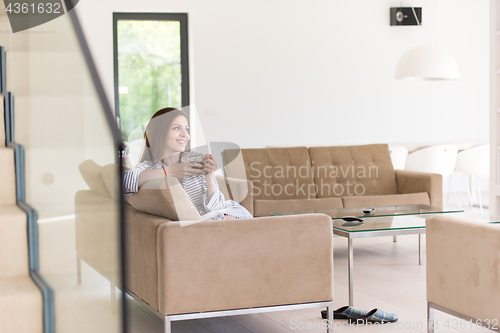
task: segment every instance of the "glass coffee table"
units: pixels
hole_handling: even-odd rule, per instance
[[[368,208],[343,208],[327,210],[308,210],[288,212],[274,212],[270,215],[290,215],[320,213],[328,215],[333,219],[333,232],[334,234],[348,238],[348,277],[349,305],[353,307],[353,239],[358,238],[405,235],[412,234],[418,234],[419,260],[419,264],[422,264],[422,254],[421,235],[425,233],[425,220],[429,215],[451,213],[462,213],[463,209],[451,209],[436,207],[425,205],[407,205],[403,206],[373,207],[373,211],[369,213],[364,213]],[[344,226],[346,222],[342,218],[347,216],[353,216],[363,219],[363,224],[356,226]]]

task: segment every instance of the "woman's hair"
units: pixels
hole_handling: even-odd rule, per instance
[[[171,125],[174,119],[181,115],[187,118],[185,114],[181,110],[169,107],[158,110],[152,117],[147,126],[144,134],[145,146],[140,159],[140,163],[146,160],[153,161],[160,159],[165,150],[166,138]]]

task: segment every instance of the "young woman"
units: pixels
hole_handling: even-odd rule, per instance
[[[252,216],[243,206],[231,200],[226,201],[218,186],[215,176],[216,164],[211,155],[205,155],[195,152],[184,152],[189,138],[189,128],[187,119],[183,112],[174,108],[165,108],[156,112],[151,119],[146,129],[145,136],[145,147],[139,163],[132,169],[124,172],[124,187],[127,194],[138,192],[140,186],[152,179],[166,177],[176,177],[185,189],[191,201],[202,216],[210,212],[217,211],[222,212],[209,219],[252,218]],[[202,165],[198,162],[191,162],[195,160],[201,161]]]

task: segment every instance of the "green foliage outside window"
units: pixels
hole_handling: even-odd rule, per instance
[[[118,45],[118,73],[119,87],[127,87],[128,93],[119,93],[119,105],[122,131],[125,141],[135,128],[148,121],[157,110],[166,107],[181,107],[181,75],[180,52],[180,25],[178,21],[131,21],[120,20],[117,27]]]

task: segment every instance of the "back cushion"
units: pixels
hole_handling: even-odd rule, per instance
[[[371,145],[349,146],[313,147],[309,148],[314,174],[315,182],[318,187],[318,198],[333,197],[344,197],[354,195],[379,195],[398,194],[395,173],[391,160],[389,150],[387,144],[373,144]]]
[[[90,159],[83,162],[79,165],[79,170],[84,180],[90,189],[95,193],[110,199],[111,196],[101,173],[102,167]]]
[[[113,163],[102,167],[101,170],[101,175],[108,191],[109,191],[111,198],[117,201],[120,199],[119,184],[120,181],[119,176],[119,169],[118,171],[119,166]]]
[[[137,210],[141,212],[163,217],[173,221],[200,221],[201,217],[189,198],[187,194],[176,178],[172,177],[160,178],[151,180],[145,183],[139,188],[139,192],[130,195],[126,195],[125,198],[129,204]]]
[[[247,179],[252,181],[254,199],[269,200],[304,199],[316,198],[308,148],[304,147],[294,147],[292,148],[274,148],[252,149],[241,149],[241,154],[243,158],[246,175]],[[230,163],[239,152],[238,150],[225,150],[223,154],[224,166]],[[229,177],[233,177],[227,172],[225,173]]]

